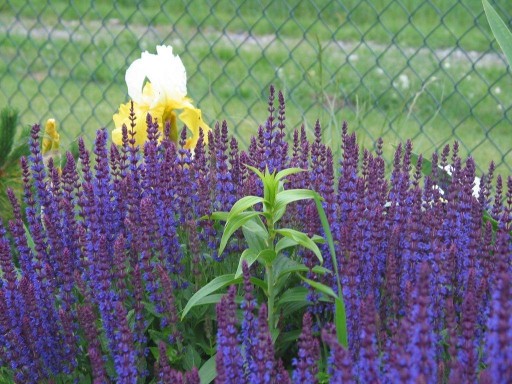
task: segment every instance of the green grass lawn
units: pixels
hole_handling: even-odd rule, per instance
[[[8,104],[21,110],[21,123],[43,122],[53,116],[60,122],[64,147],[80,133],[92,140],[96,129],[103,126],[113,128],[112,116],[119,104],[127,101],[124,71],[142,50],[153,51],[156,44],[171,44],[183,60],[189,74],[188,91],[208,121],[226,120],[244,145],[266,117],[266,101],[270,83],[283,91],[287,100],[287,123],[292,129],[304,124],[309,128],[320,118],[328,142],[338,149],[341,122],[346,119],[367,148],[381,135],[389,147],[408,138],[414,138],[416,152],[429,153],[456,138],[462,142],[465,153],[471,152],[482,171],[492,159],[501,164],[499,172],[509,173],[512,168],[510,105],[512,98],[512,80],[500,58],[474,66],[464,56],[439,61],[440,50],[458,48],[469,51],[489,52],[489,31],[479,0],[456,1],[432,0],[429,5],[417,0],[402,0],[400,5],[389,0],[332,2],[327,0],[315,1],[315,5],[301,1],[264,2],[249,0],[237,6],[226,0],[210,3],[190,1],[185,5],[172,2],[156,7],[154,2],[141,1],[136,9],[130,1],[120,1],[113,9],[110,3],[95,2],[94,6],[81,2],[71,5],[66,1],[51,2],[11,0],[0,6],[0,82],[0,106]],[[512,3],[500,2],[502,12],[512,14]],[[432,49],[419,50],[426,44]]]

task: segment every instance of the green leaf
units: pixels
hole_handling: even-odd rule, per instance
[[[263,260],[265,264],[270,264],[275,260],[276,256],[277,255],[275,251],[271,249],[264,249],[258,254],[257,259],[261,259],[260,258]]]
[[[183,320],[187,314],[200,300],[216,291],[229,285],[235,284],[241,282],[242,278],[235,279],[233,274],[225,274],[227,275],[218,276],[196,292],[190,299],[187,303],[182,313],[181,320]]]
[[[279,181],[280,180],[287,176],[301,172],[305,172],[307,170],[303,169],[294,167],[290,168],[289,168],[282,170],[276,174],[275,179]]]
[[[162,314],[158,312],[154,303],[143,301],[142,303],[144,307],[149,313],[158,318],[162,318]]]
[[[306,298],[309,293],[309,289],[305,287],[301,286],[297,286],[288,290],[282,294],[278,301],[278,305],[297,302],[304,302],[308,304],[311,302]],[[331,300],[323,296],[318,300],[325,302],[331,302]]]
[[[216,353],[215,355],[209,358],[201,367],[198,372],[199,373],[200,381],[201,384],[208,384],[215,380],[217,374],[216,369]]]
[[[427,159],[423,157],[422,158],[422,174],[426,176],[430,176],[432,173],[432,166],[433,168],[432,162]],[[440,177],[444,180],[449,181],[451,181],[452,177],[446,170],[441,167],[438,166],[437,172]],[[415,154],[416,153],[411,153],[411,159],[412,163],[418,164],[417,163],[419,159],[419,155]]]
[[[273,218],[273,222],[275,223],[279,221],[282,217],[284,214],[286,210],[286,206],[283,206],[276,209],[274,206]]]
[[[317,235],[313,235],[311,238],[315,243],[324,244],[326,243],[326,240],[321,236]]]
[[[201,217],[202,220],[212,220],[223,221],[227,221],[229,213],[230,212],[217,211],[219,212],[215,212],[211,213],[212,214],[208,216],[208,215]]]
[[[246,223],[252,218],[261,214],[261,212],[251,211],[247,212],[241,212],[236,216],[232,218],[226,222],[223,234],[221,240],[219,248],[218,254],[221,255],[225,248],[229,239],[238,228],[242,227]]]
[[[346,314],[344,302],[342,298],[339,297],[335,299],[335,323],[337,334],[338,341],[345,349],[348,348],[348,343],[347,336],[348,338],[346,319]]]
[[[327,241],[331,257],[331,259],[335,274],[339,293],[342,292],[341,285],[341,281],[339,276],[339,272],[335,250],[334,243],[328,220],[322,205],[320,195],[318,195],[314,198],[315,202],[324,233],[325,237]]]
[[[283,333],[279,339],[279,344],[283,343],[296,342],[299,338],[301,334],[302,331],[300,330],[295,330],[284,333]]]
[[[250,220],[242,226],[244,237],[248,244],[249,248],[253,249],[257,251],[261,251],[267,247],[267,240],[269,236],[268,232],[264,225],[259,216],[255,216],[254,218]]]
[[[197,367],[201,364],[202,360],[198,352],[191,345],[187,345],[183,360],[183,366],[185,370],[190,371],[193,367]]]
[[[249,249],[244,250],[241,255],[239,261],[238,267],[236,272],[235,274],[235,278],[237,278],[241,276],[243,272],[242,265],[243,267],[243,263],[244,259],[247,263],[248,267],[250,267],[258,258],[259,253],[258,251],[251,248],[247,248]]]
[[[320,250],[315,242],[304,233],[292,229],[286,228],[278,229],[277,228],[276,232],[283,236],[290,238],[297,242],[300,245],[306,248],[311,250],[317,257],[320,263],[323,264],[323,258],[321,254]]]
[[[427,159],[422,157],[422,174],[426,176],[430,176],[432,173],[432,162]],[[411,161],[413,164],[417,164],[420,156],[414,153],[411,153]]]
[[[283,276],[295,272],[308,272],[309,268],[303,264],[297,262],[282,254],[279,254],[274,264],[274,275],[277,276],[276,281],[280,281]],[[330,270],[321,266],[316,266],[311,270],[315,273],[323,275],[331,273]]]
[[[509,65],[512,65],[512,32],[508,29],[506,24],[495,10],[489,3],[487,0],[483,0],[483,5],[489,24],[496,39],[503,51],[508,61]]]
[[[263,198],[262,197],[254,196],[245,196],[237,201],[232,207],[229,213],[227,220],[229,220],[233,217],[239,213],[244,211],[249,208],[259,203],[263,202]]]
[[[261,171],[256,168],[246,164],[244,164],[246,168],[247,168],[253,172],[260,177],[261,180],[263,181],[265,177],[264,178],[264,174]]]
[[[276,244],[275,248],[275,252],[278,254],[283,250],[287,248],[295,246],[299,244],[298,241],[288,237],[282,237]]]
[[[275,249],[278,254],[283,250],[287,248],[299,245],[298,241],[292,238],[286,237],[282,237],[276,244]],[[322,244],[325,243],[325,239],[320,236],[316,235],[310,238],[313,242]]]
[[[24,127],[17,133],[19,133],[15,140],[10,152],[5,162],[4,172],[5,171],[9,170],[9,172],[16,171],[16,174],[20,169],[20,159],[22,156],[29,157],[30,153],[29,141],[31,129],[30,127]]]
[[[75,137],[70,143],[67,149],[66,153],[70,152],[72,156],[75,160],[79,158],[79,152],[78,137]],[[64,168],[67,164],[67,156],[63,156],[63,159],[61,168],[64,169]]]
[[[308,284],[320,292],[337,300],[338,296],[334,291],[333,291],[331,287],[325,285],[319,282],[314,281],[306,278],[302,276],[300,276],[302,280],[303,280]]]
[[[320,195],[316,192],[311,190],[305,189],[291,189],[289,190],[285,190],[277,194],[275,203],[274,210],[278,210],[287,205],[293,202],[306,199],[312,199]]]
[[[305,287],[301,286],[297,286],[297,287],[292,288],[283,293],[277,302],[278,304],[276,305],[279,305],[292,302],[305,302],[310,303],[307,299],[307,294],[308,296],[309,290]]]
[[[195,306],[208,305],[213,304],[217,304],[221,299],[224,295],[225,294],[213,294],[202,298],[196,302]],[[238,305],[242,302],[243,298],[239,296],[235,296],[235,301]]]
[[[278,305],[280,306],[275,308],[279,308],[279,312],[280,314],[283,318],[287,318],[288,317],[294,313],[302,310],[311,304],[310,302],[307,301],[303,302],[292,302],[280,304]]]
[[[30,232],[24,222],[23,225],[27,241],[27,244],[32,251],[36,250],[35,249],[35,244]]]
[[[275,328],[269,332],[271,332],[271,338],[273,343],[275,344],[275,342],[277,339],[280,333],[280,330],[276,328]]]
[[[127,314],[127,321],[129,326],[133,329],[133,327],[135,319],[135,309],[131,309]]]
[[[8,155],[11,151],[14,143],[14,139],[16,134],[18,122],[18,111],[10,107],[6,107],[1,110],[0,115],[0,167],[4,166]]]
[[[209,342],[206,342],[206,338],[202,339],[200,339],[195,341],[197,346],[200,347],[204,354],[208,355],[206,356],[211,356],[215,354],[216,350],[216,348],[211,346]]]
[[[274,292],[276,297],[286,285],[287,281],[291,274],[290,272],[286,272],[286,269],[292,268],[298,264],[297,262],[282,254],[279,254],[276,258],[272,265],[273,266],[272,271],[272,275],[274,279]]]
[[[277,278],[279,280],[283,275],[291,273],[308,272],[309,268],[302,264],[298,264],[297,262],[297,265],[288,267],[281,270]],[[324,267],[320,266],[316,266],[312,268],[312,272],[313,272],[319,275],[323,275],[332,273],[330,270]]]
[[[274,175],[270,174],[265,174],[265,179],[263,180],[264,190],[264,197],[265,201],[264,205],[268,211],[272,210],[275,204],[275,198],[278,193],[279,183],[275,180]]]
[[[497,220],[493,219],[491,215],[486,211],[484,211],[483,216],[483,220],[485,224],[487,221],[491,222],[492,227],[495,232],[498,228],[498,224],[499,224]]]
[[[257,286],[264,291],[265,295],[268,296],[267,292],[268,286],[266,282],[260,279],[254,277],[250,277],[252,278],[250,279],[253,284]]]
[[[150,352],[151,352],[153,357],[154,357],[155,360],[158,360],[159,356],[159,349],[156,347],[149,347]]]

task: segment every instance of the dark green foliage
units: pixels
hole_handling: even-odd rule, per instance
[[[17,111],[11,108],[4,108],[0,114],[0,165],[3,165],[6,160],[11,149],[14,141],[14,135],[16,132],[16,128],[18,117]]]
[[[29,129],[19,129],[18,111],[9,107],[4,107],[0,113],[0,215],[4,220],[11,217],[10,211],[11,211],[10,205],[6,197],[6,190],[8,187],[13,189],[18,196],[21,189],[21,172],[19,166],[19,160],[21,157],[29,154],[28,141]]]

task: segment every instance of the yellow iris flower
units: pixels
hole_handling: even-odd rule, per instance
[[[46,165],[51,157],[58,161],[56,165],[58,166],[60,159],[60,153],[59,149],[60,145],[60,136],[57,131],[57,125],[55,119],[51,118],[47,120],[45,126],[44,135],[43,135],[41,147],[41,153],[44,161]]]
[[[201,127],[206,137],[211,128],[202,120],[201,110],[196,108],[192,104],[192,100],[186,97],[187,93],[186,83],[187,81],[185,68],[179,56],[173,54],[172,46],[156,46],[157,54],[151,54],[146,51],[142,53],[141,58],[134,61],[126,72],[125,78],[128,89],[128,93],[133,103],[136,117],[135,138],[137,145],[143,145],[147,138],[147,131],[146,118],[148,113],[158,121],[159,127],[162,134],[166,121],[171,124],[171,139],[178,141],[178,119],[189,128],[191,137],[186,140],[185,147],[191,149],[195,148]],[[116,127],[112,133],[112,141],[118,145],[122,145],[122,127],[124,123],[130,129],[130,121],[129,117],[131,102],[120,105],[118,113],[112,115]]]
[[[43,155],[51,151],[55,151],[59,149],[60,143],[60,136],[57,131],[56,120],[52,118],[47,120],[45,127],[44,135],[42,141],[42,153]]]

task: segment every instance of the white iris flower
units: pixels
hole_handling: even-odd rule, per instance
[[[179,56],[173,54],[172,46],[156,46],[157,54],[152,54],[146,51],[142,53],[141,58],[134,61],[126,72],[125,79],[130,97],[134,104],[134,110],[136,117],[135,136],[136,144],[141,145],[147,140],[146,119],[148,113],[158,121],[160,130],[162,133],[166,122],[171,124],[171,139],[177,142],[179,129],[177,119],[187,126],[192,136],[186,140],[185,148],[193,149],[196,145],[199,135],[199,129],[202,128],[206,138],[210,128],[202,119],[201,110],[194,107],[191,100],[187,96],[187,83],[186,70]],[[123,123],[130,129],[130,122],[129,118],[131,103],[120,105],[118,113],[114,114],[113,119],[116,127],[112,134],[113,141],[118,145],[122,144],[122,127]]]

